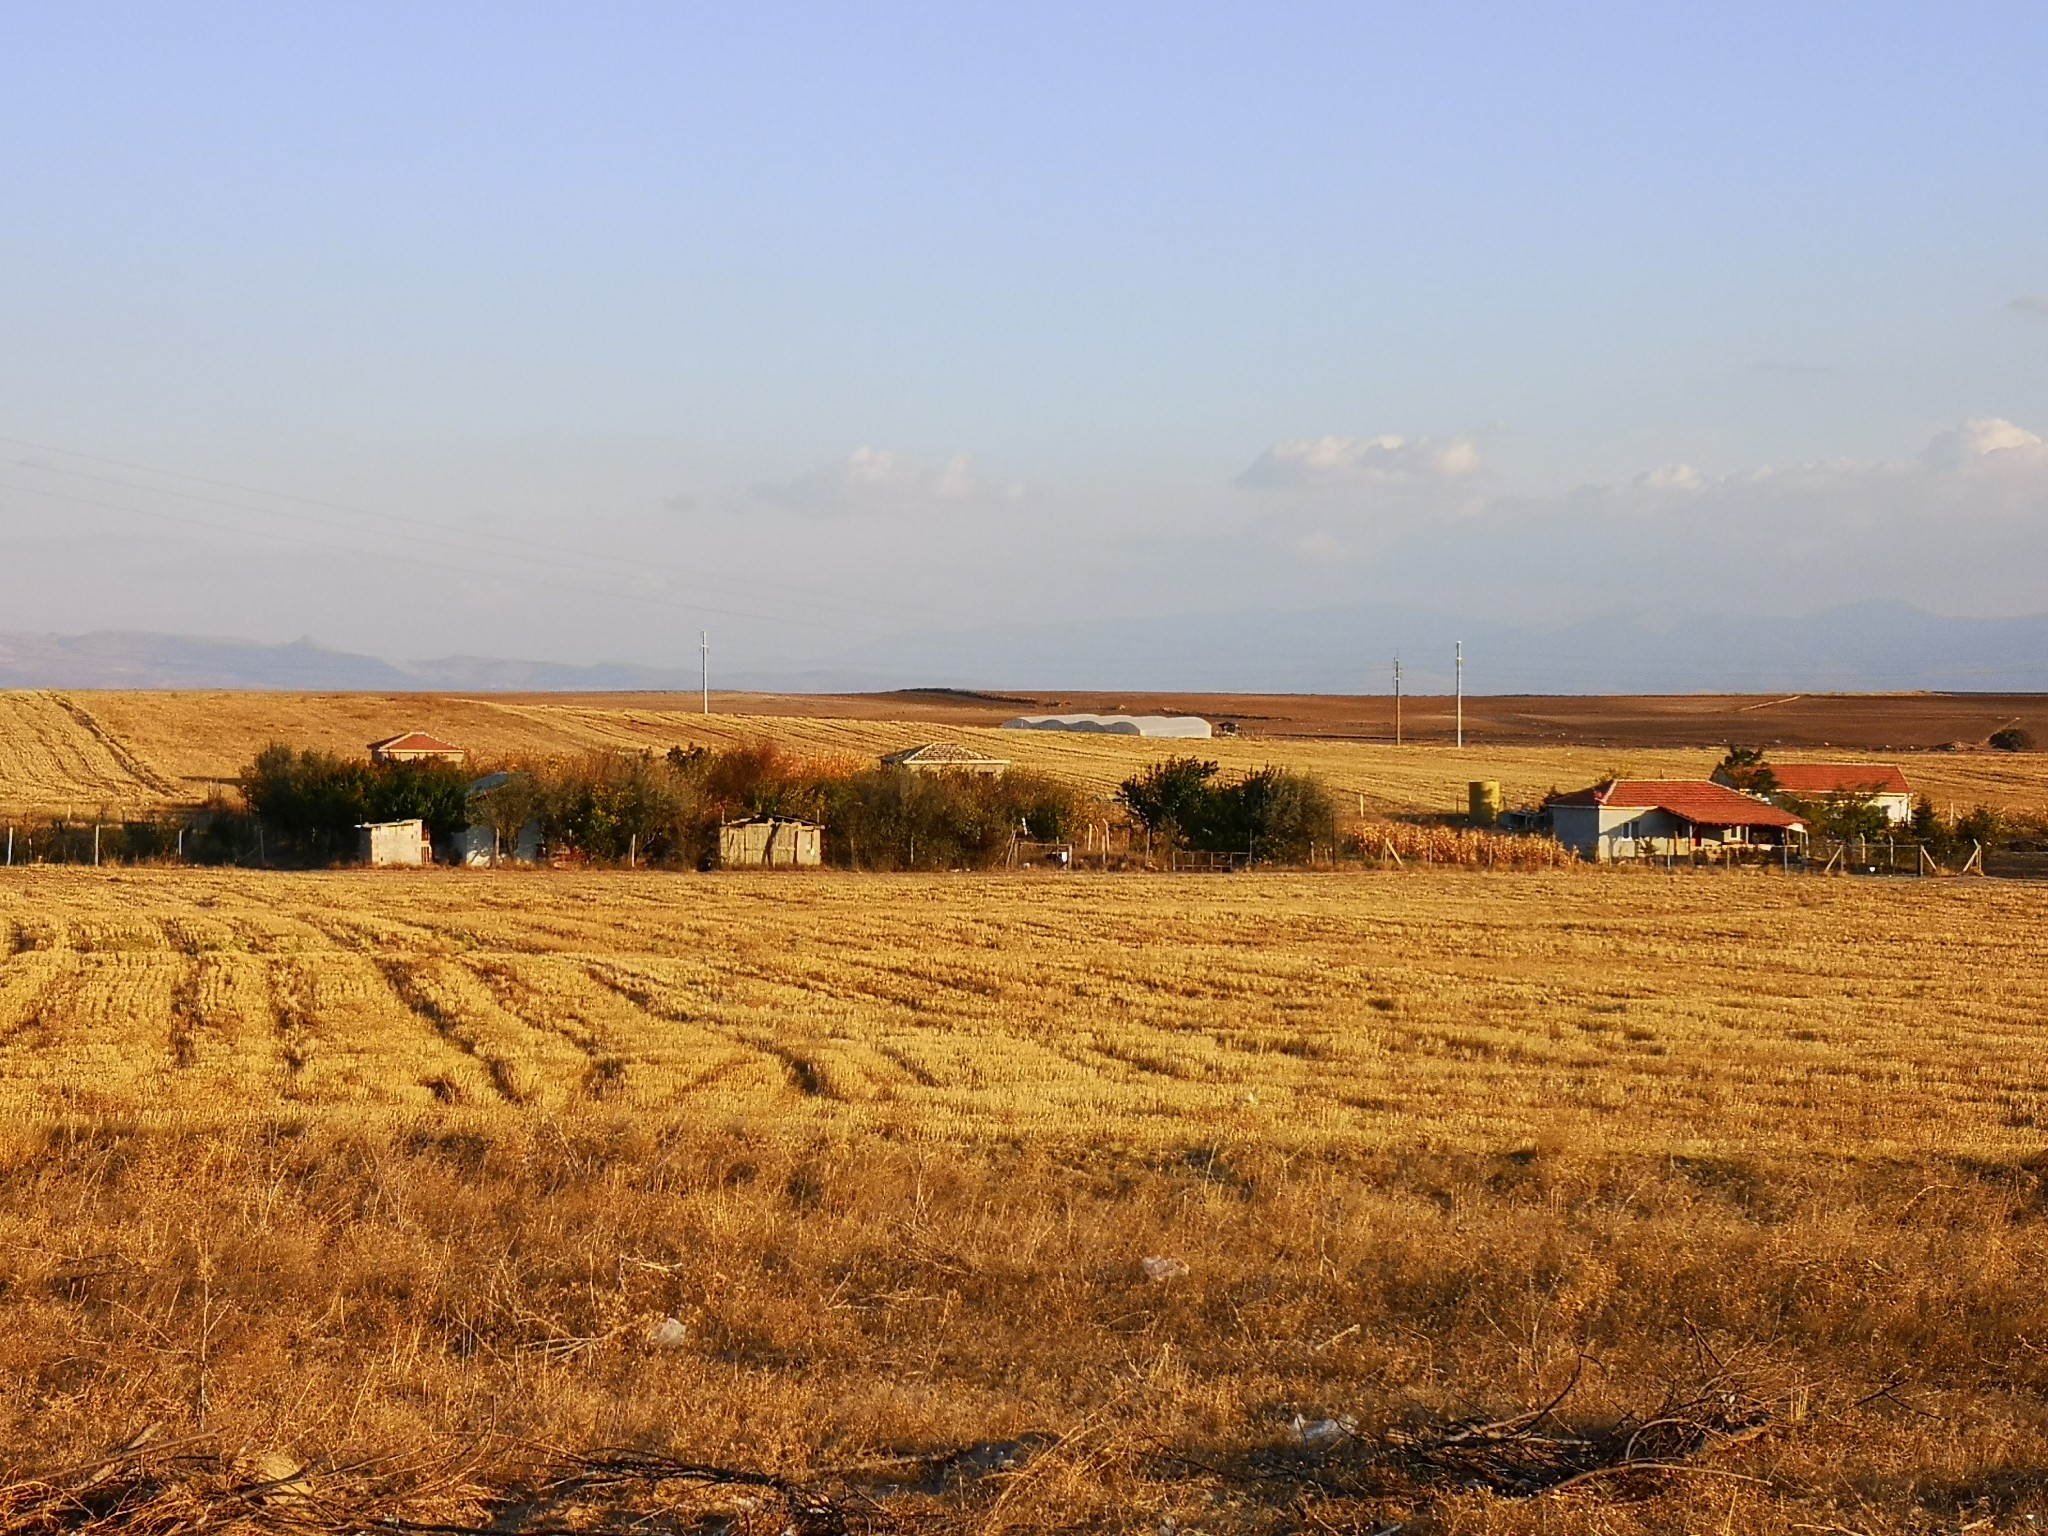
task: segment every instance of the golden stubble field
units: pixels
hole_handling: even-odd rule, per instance
[[[1501,781],[1511,804],[1533,803],[1551,788],[1577,789],[1606,776],[1705,777],[1720,756],[1715,748],[1592,747],[1475,741],[1464,749],[1298,738],[1220,738],[1192,743],[859,718],[695,713],[670,696],[581,698],[162,692],[0,692],[0,815],[118,816],[195,803],[231,789],[243,767],[271,740],[359,756],[370,741],[416,727],[435,732],[485,762],[515,757],[564,757],[591,751],[665,751],[672,746],[724,746],[765,737],[802,756],[861,760],[934,739],[965,742],[1029,768],[1051,771],[1103,797],[1145,764],[1194,750],[1236,772],[1276,763],[1314,772],[1334,788],[1345,807],[1374,816],[1463,812],[1470,779]],[[1786,751],[1785,762],[1808,758],[1895,761],[1945,811],[1983,804],[2001,812],[2048,813],[2048,754]]]
[[[2048,1493],[2048,1156],[2048,942],[2030,886],[1611,872],[1161,878],[19,872],[1,878],[0,1438],[18,1483],[0,1493],[0,1529],[80,1529],[76,1509],[150,1528],[348,1528],[394,1516],[444,1528],[1564,1531],[2023,1530]],[[97,1472],[71,1473],[148,1430],[154,1436]]]

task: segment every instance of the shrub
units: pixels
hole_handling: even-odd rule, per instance
[[[1200,845],[1212,818],[1214,791],[1210,783],[1218,771],[1218,763],[1190,757],[1174,757],[1153,765],[1122,782],[1116,797],[1149,833],[1169,841],[1184,840]]]
[[[1153,836],[1211,852],[1244,852],[1258,859],[1289,861],[1305,858],[1312,844],[1334,845],[1336,837],[1336,808],[1326,788],[1312,776],[1276,767],[1262,768],[1228,784],[1213,784],[1217,764],[1193,758],[1172,758],[1146,769],[1120,785],[1118,799]]]
[[[2032,752],[2035,748],[2034,740],[2029,732],[2017,726],[2008,726],[1992,732],[1987,741],[1993,749],[2008,752]]]
[[[1307,857],[1312,845],[1332,846],[1336,838],[1336,808],[1327,790],[1311,775],[1268,766],[1216,791],[1207,847],[1215,851],[1245,850],[1254,858],[1294,863]]]
[[[1870,838],[1882,837],[1891,831],[1892,825],[1886,812],[1873,796],[1842,791],[1815,798],[1780,796],[1780,802],[1804,821],[1813,836],[1835,842],[1859,837]]]
[[[275,855],[323,863],[353,853],[359,823],[420,818],[435,839],[450,838],[468,824],[465,774],[459,766],[438,761],[377,763],[308,750],[299,752],[276,742],[265,748],[243,773],[240,787],[249,810],[273,836]]]
[[[834,862],[871,870],[987,868],[1005,861],[1016,837],[1043,841],[1067,841],[1081,818],[1081,800],[1070,787],[1045,775],[1021,771],[1000,775],[973,773],[919,773],[900,767],[878,767],[820,781],[816,787],[826,831],[827,856]]]
[[[705,809],[684,775],[648,754],[593,753],[569,762],[531,770],[544,840],[554,849],[577,852],[599,861],[620,861],[633,854],[650,862],[681,862],[695,866],[703,856]]]

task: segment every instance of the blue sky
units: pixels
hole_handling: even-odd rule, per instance
[[[404,655],[446,650],[653,661],[708,622],[760,657],[811,655],[883,630],[1079,612],[1108,598],[1140,612],[1395,599],[1565,617],[1639,599],[1601,567],[1670,568],[1702,522],[1747,538],[1769,579],[1688,600],[1784,611],[1869,594],[1977,614],[2048,610],[2048,91],[2048,11],[2036,5],[1402,6],[106,6],[0,7],[0,496],[0,553],[42,574],[4,628],[142,627],[326,640]]]

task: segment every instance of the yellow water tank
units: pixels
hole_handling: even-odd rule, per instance
[[[1501,786],[1497,781],[1471,781],[1468,785],[1468,817],[1474,825],[1488,827],[1496,825],[1504,808]]]

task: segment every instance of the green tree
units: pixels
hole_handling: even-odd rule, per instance
[[[1335,804],[1324,786],[1311,776],[1269,765],[1215,791],[1203,840],[1196,844],[1214,851],[1245,851],[1255,859],[1295,862],[1307,857],[1313,844],[1333,845],[1337,836]]]
[[[1173,757],[1154,764],[1121,783],[1116,798],[1146,830],[1156,836],[1202,845],[1214,816],[1214,792],[1209,783],[1219,771],[1218,763],[1190,757]]]
[[[1716,771],[1735,789],[1768,798],[1776,793],[1778,785],[1775,773],[1765,760],[1765,752],[1761,746],[1749,747],[1730,744]]]
[[[1811,834],[1830,841],[1883,837],[1892,830],[1889,817],[1874,795],[1849,791],[1837,791],[1815,799],[1781,795],[1778,801],[1803,820]]]
[[[1944,838],[1945,832],[1935,807],[1930,798],[1923,794],[1915,802],[1911,813],[1910,830],[1915,840],[1925,844],[1936,844]]]

